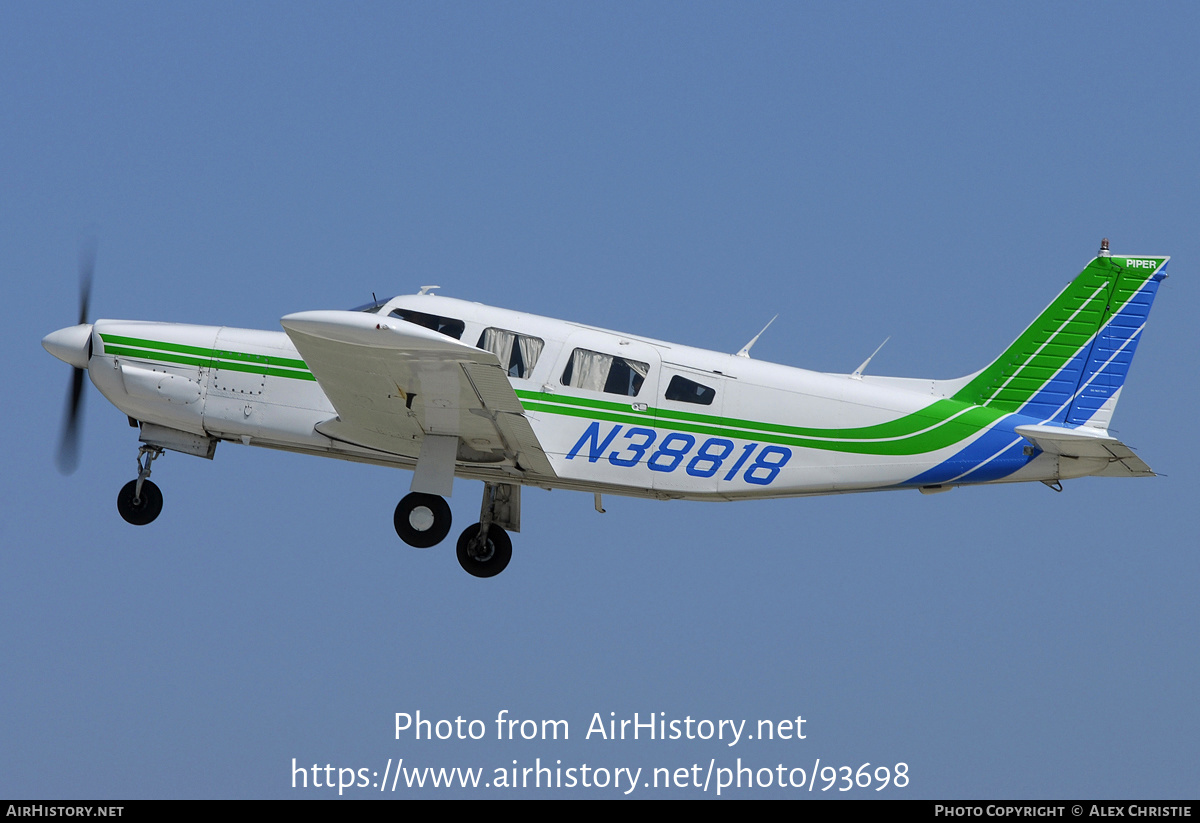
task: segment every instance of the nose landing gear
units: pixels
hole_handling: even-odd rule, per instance
[[[163,505],[163,496],[157,485],[149,480],[152,461],[163,454],[163,449],[155,446],[143,445],[139,450],[137,462],[138,468],[138,478],[124,485],[117,496],[117,507],[120,515],[127,522],[133,525],[145,525],[155,520],[161,512]]]

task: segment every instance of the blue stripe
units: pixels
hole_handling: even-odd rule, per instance
[[[997,421],[993,427],[948,459],[899,485],[910,486],[939,485],[959,478],[959,482],[984,482],[1002,478],[1020,469],[1036,456],[1023,454],[1024,439],[1014,432],[1015,426],[1041,422],[1035,419],[1013,414]],[[984,465],[980,465],[1002,450],[1002,454]]]
[[[1025,438],[1012,432],[1005,432],[1006,436],[1015,439],[1007,449],[1000,455],[979,468],[962,477],[959,482],[966,483],[988,482],[1004,478],[1020,469],[1040,455],[1041,451],[1035,447],[1031,450],[1031,454],[1025,454],[1025,448],[1030,445]]]

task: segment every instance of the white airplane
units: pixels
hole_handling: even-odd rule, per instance
[[[601,512],[603,493],[664,499],[737,500],[911,488],[930,494],[969,484],[1039,481],[1061,491],[1061,480],[1084,476],[1154,476],[1149,467],[1106,431],[1169,257],[1110,255],[1106,239],[1099,254],[1001,355],[980,371],[952,381],[865,376],[821,373],[749,359],[749,345],[733,356],[434,295],[431,287],[348,311],[309,311],[282,317],[283,332],[120,320],[86,321],[91,264],[86,265],[80,323],[45,336],[43,347],[76,369],[59,464],[73,469],[82,372],[139,430],[138,476],[118,493],[117,510],[130,524],[147,525],[161,513],[163,495],[149,479],[152,461],[168,449],[211,459],[221,440],[414,470],[410,493],[395,507],[394,527],[406,544],[424,548],[440,543],[451,530],[450,496],[455,476],[485,483],[480,518],[457,539],[457,559],[470,574],[485,578],[502,572],[512,556],[508,531],[519,532],[521,486],[591,491]]]

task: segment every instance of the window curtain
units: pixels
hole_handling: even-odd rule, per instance
[[[572,376],[571,385],[575,387],[600,392],[604,390],[613,357],[581,349],[575,349],[572,358]]]
[[[513,346],[517,336],[513,333],[493,328],[486,328],[483,334],[482,348],[495,354],[499,360],[501,366],[505,371],[509,370]]]
[[[516,376],[520,377],[528,377],[533,370],[538,359],[544,347],[544,343],[541,339],[522,335],[518,335],[517,339],[519,350],[524,366],[524,372]]]

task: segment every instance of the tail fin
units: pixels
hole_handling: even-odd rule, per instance
[[[956,400],[1035,417],[1043,422],[1106,429],[1146,320],[1169,257],[1161,256],[1110,256],[1105,248],[995,361],[973,377],[953,395]]]

